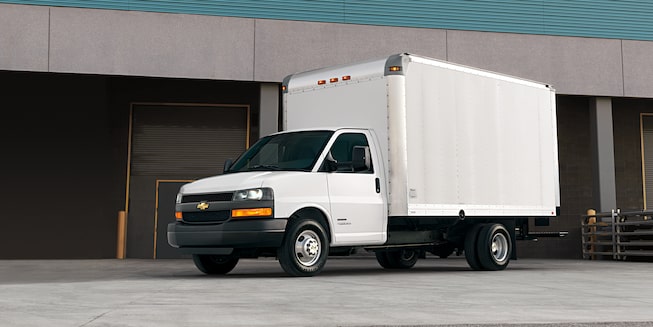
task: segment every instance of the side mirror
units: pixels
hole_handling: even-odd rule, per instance
[[[352,150],[352,164],[354,172],[359,171],[370,170],[371,166],[370,150],[368,146],[354,146]]]
[[[223,168],[223,173],[227,172],[231,167],[233,164],[233,160],[231,159],[226,159]]]

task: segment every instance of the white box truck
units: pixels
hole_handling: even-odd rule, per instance
[[[224,274],[232,270],[240,258],[277,257],[284,271],[293,276],[310,276],[320,273],[330,255],[346,254],[361,250],[374,251],[379,264],[385,269],[408,269],[427,252],[443,257],[462,252],[473,270],[502,270],[516,257],[515,240],[522,235],[529,217],[555,217],[559,204],[555,92],[549,85],[405,53],[378,59],[294,74],[285,78],[282,84],[283,104],[283,132],[263,137],[233,162],[226,162],[224,174],[183,185],[177,198],[175,223],[168,225],[169,244],[192,256],[198,269],[207,274]]]

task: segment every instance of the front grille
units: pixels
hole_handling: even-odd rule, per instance
[[[231,201],[233,196],[232,192],[227,193],[217,193],[209,194],[187,195],[182,196],[182,203],[203,202],[201,201],[212,202],[222,202]]]
[[[211,222],[220,222],[229,219],[231,214],[229,210],[222,210],[218,211],[214,211],[194,212],[183,212],[183,221],[192,223]]]

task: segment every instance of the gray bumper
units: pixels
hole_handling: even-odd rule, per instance
[[[218,248],[230,249],[241,248],[247,248],[280,247],[288,219],[274,218],[272,219],[230,220],[224,223],[218,224],[188,224],[181,222],[172,223],[168,225],[167,234],[169,244],[174,247],[179,248],[184,252],[189,253],[199,253],[222,252]]]

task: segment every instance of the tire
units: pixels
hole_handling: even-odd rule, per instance
[[[483,269],[492,271],[503,270],[508,266],[512,251],[512,242],[509,231],[501,224],[485,224],[479,233],[477,244],[477,250],[479,262]]]
[[[239,258],[234,256],[226,255],[201,255],[193,254],[193,261],[197,268],[201,271],[206,274],[213,275],[221,275],[229,273],[237,265]]]
[[[392,266],[397,269],[410,269],[415,265],[418,260],[420,254],[420,250],[408,249],[403,249],[396,251],[388,252],[388,257]]]
[[[420,254],[420,250],[408,249],[400,249],[402,250],[380,251],[376,252],[377,260],[382,267],[388,269],[410,269],[415,265],[419,258]]]
[[[464,251],[466,260],[469,266],[474,270],[482,270],[482,266],[479,259],[478,255],[477,244],[480,229],[485,225],[480,224],[476,224],[471,227],[467,232],[465,237],[464,246]]]
[[[307,277],[317,275],[323,268],[326,262],[328,256],[329,246],[325,231],[322,225],[311,219],[294,220],[288,227],[282,244],[278,251],[279,262],[284,271],[290,275],[298,277]]]
[[[393,268],[388,258],[387,251],[376,251],[375,254],[378,262],[381,266],[382,267],[386,269],[393,269]]]

